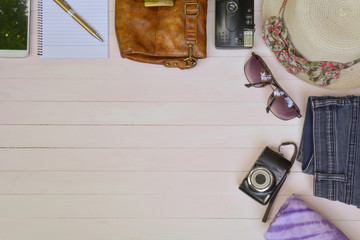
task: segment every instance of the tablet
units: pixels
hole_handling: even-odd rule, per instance
[[[29,52],[29,46],[30,12],[30,0],[0,0],[0,57],[26,57]]]

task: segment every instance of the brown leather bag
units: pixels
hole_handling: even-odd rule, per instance
[[[206,28],[207,6],[207,0],[175,0],[174,6],[149,7],[145,7],[144,0],[116,0],[115,21],[116,32],[121,54],[122,57],[141,62],[158,64],[162,64],[166,67],[176,67],[182,69],[186,69],[194,67],[197,63],[197,58],[206,58]]]

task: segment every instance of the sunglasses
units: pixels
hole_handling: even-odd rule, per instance
[[[251,57],[245,64],[244,69],[245,75],[249,83],[244,85],[247,87],[252,87],[259,88],[267,86],[270,86],[273,90],[272,94],[269,96],[266,109],[267,114],[270,111],[277,117],[282,120],[288,120],[292,119],[296,117],[300,118],[301,116],[299,108],[286,92],[285,92],[277,82],[274,77],[270,70],[262,58],[254,53],[253,52]]]

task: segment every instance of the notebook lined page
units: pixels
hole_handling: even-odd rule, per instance
[[[108,58],[108,0],[95,0],[91,1],[87,0],[66,0],[74,12],[84,20],[89,26],[95,30],[98,35],[102,38],[104,42],[101,42],[89,33],[67,13],[52,0],[40,0],[39,6],[41,26],[39,36],[39,54],[41,58]]]

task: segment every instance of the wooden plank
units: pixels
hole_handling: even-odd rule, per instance
[[[48,194],[63,195],[95,195],[99,194],[112,195],[141,195],[145,194],[154,195],[163,195],[170,194],[179,195],[202,194],[240,194],[238,187],[247,174],[247,172],[118,172],[114,171],[98,172],[75,172],[2,172],[0,175],[0,195],[7,195],[29,194],[40,195]],[[313,192],[312,188],[313,180],[312,176],[297,172],[293,172],[289,176],[280,194],[291,195],[297,183],[302,182],[295,188],[298,194],[311,196]]]
[[[258,148],[248,149],[244,148],[234,149],[70,149],[30,149],[24,148],[0,149],[0,171],[125,171],[186,172],[225,172],[248,171],[266,146],[259,146]],[[301,172],[301,164],[297,162],[293,166],[292,171]],[[293,150],[284,148],[287,158],[290,159]],[[269,144],[269,146],[275,148],[275,145]]]
[[[5,148],[17,148],[21,147],[42,148],[145,148],[250,148],[262,146],[266,146],[275,135],[279,143],[291,140],[296,141],[300,138],[300,134],[299,127],[293,126],[274,126],[270,127],[264,126],[216,126],[212,127],[204,126],[163,126],[159,127],[155,126],[21,126],[8,125],[10,126],[0,126],[0,147]],[[278,132],[286,132],[287,135],[279,136]]]
[[[261,223],[260,219],[252,220],[232,219],[228,220],[210,219],[112,219],[35,219],[17,218],[15,219],[0,219],[0,223],[3,228],[9,231],[0,231],[0,238],[9,240],[28,239],[50,239],[54,240],[73,239],[79,239],[96,240],[100,239],[115,240],[123,239],[150,240],[176,240],[203,239],[214,240],[218,239],[229,240],[234,240],[243,239],[248,236],[255,240],[263,239],[261,234],[266,231],[268,225]]]
[[[145,78],[132,81],[130,77],[120,77],[116,80],[110,78],[116,78],[110,75],[108,80],[101,81],[94,79],[75,79],[69,76],[64,76],[71,69],[69,64],[65,73],[60,73],[62,79],[55,79],[51,78],[47,79],[17,79],[3,77],[0,81],[1,88],[0,93],[0,101],[10,101],[14,102],[23,101],[31,102],[35,101],[58,102],[68,101],[72,102],[85,101],[99,101],[103,102],[126,101],[151,101],[204,102],[216,102],[233,101],[253,104],[254,103],[260,103],[266,106],[267,99],[271,92],[270,88],[258,89],[249,89],[244,86],[246,79],[239,77],[220,78],[213,79],[202,76],[198,77],[203,79],[196,80],[192,77],[190,79],[174,77],[173,79],[166,77],[149,79]],[[360,90],[356,89],[345,91],[334,91],[323,89],[318,89],[298,80],[294,81],[290,80],[280,82],[282,86],[299,106],[301,107],[303,111],[307,100],[307,96],[312,96],[327,95],[338,96],[354,94],[359,96]],[[80,77],[79,68],[74,71],[74,77]],[[57,67],[53,66],[54,71],[61,71]],[[161,91],[156,90],[158,85],[161,85]],[[15,73],[8,73],[13,76]],[[38,68],[37,65],[33,68]]]
[[[254,118],[259,119],[257,124],[268,125],[278,125],[283,124],[272,114],[266,114],[265,109],[265,103],[239,102],[0,102],[0,112],[6,112],[0,120],[0,125],[40,125],[44,124],[51,125],[180,125],[184,126],[189,125],[252,125],[254,124]],[[297,118],[291,121],[285,123],[288,125],[295,125],[300,126],[302,123],[302,119]],[[300,108],[305,108],[302,104]]]
[[[83,59],[80,61],[77,59],[41,59],[33,52],[34,56],[22,59],[9,59],[11,60],[0,59],[0,69],[2,70],[1,79],[50,79],[96,79],[100,82],[111,79],[113,80],[144,81],[162,80],[162,82],[178,80],[188,81],[202,80],[207,82],[212,79],[216,79],[221,82],[230,77],[236,76],[240,78],[239,72],[240,72],[249,55],[233,57],[218,57],[202,59],[199,63],[199,67],[186,71],[182,71],[178,69],[169,69],[160,65],[140,63],[114,56],[108,59]],[[22,65],[22,72],[17,72],[12,69],[14,65]],[[139,67],[146,75],[138,75]],[[23,72],[28,73],[24,76]],[[210,68],[211,74],[208,74]],[[239,71],[233,70],[238,68]]]
[[[207,195],[201,194],[185,195],[181,194],[153,195],[52,195],[0,195],[0,219],[25,218],[33,219],[36,218],[113,218],[132,219],[136,218],[145,219],[151,218],[164,219],[249,219],[261,219],[267,207],[258,203],[243,193],[239,192],[238,194],[220,195],[215,194]],[[360,221],[360,212],[356,211],[356,207],[337,202],[311,196],[298,196],[330,220]],[[275,202],[271,214],[272,219],[280,207],[284,202],[288,196],[286,195],[280,195]]]
[[[105,219],[101,218],[97,219],[56,219],[35,219],[18,218],[14,219],[0,219],[1,226],[9,231],[0,231],[0,238],[9,240],[28,239],[50,239],[54,240],[73,239],[79,239],[96,240],[104,238],[108,240],[128,239],[145,240],[187,240],[191,239],[196,240],[200,239],[215,240],[235,240],[242,239],[263,240],[263,233],[267,230],[269,223],[263,224],[260,219],[124,219]],[[357,239],[359,232],[358,227],[358,223],[354,221],[333,221],[333,224],[340,228],[350,239]]]

